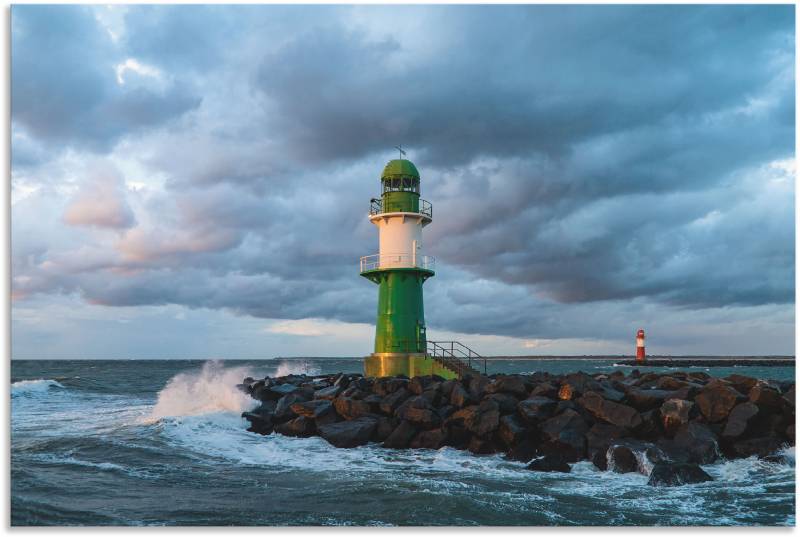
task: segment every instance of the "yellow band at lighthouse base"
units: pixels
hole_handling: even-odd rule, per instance
[[[364,377],[382,377],[404,375],[411,377],[436,374],[446,379],[457,379],[457,374],[443,366],[423,353],[373,353],[365,358],[364,365]]]

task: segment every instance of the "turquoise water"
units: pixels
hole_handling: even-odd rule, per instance
[[[478,456],[448,448],[437,450],[390,450],[371,445],[349,450],[335,449],[319,438],[298,439],[272,435],[264,437],[246,432],[247,423],[238,415],[254,402],[233,387],[244,377],[301,373],[361,372],[361,359],[310,359],[209,362],[193,361],[11,361],[11,521],[13,525],[343,525],[794,525],[795,472],[793,464],[773,464],[751,459],[724,461],[704,467],[715,482],[665,489],[648,487],[644,475],[600,472],[589,462],[574,464],[571,474],[546,474],[526,471],[523,464],[506,461],[499,455]],[[553,372],[630,370],[607,360],[558,360],[536,361],[510,359],[488,362],[489,372]],[[739,373],[780,380],[794,378],[794,368],[701,368],[713,375]],[[794,448],[786,451],[793,462]]]

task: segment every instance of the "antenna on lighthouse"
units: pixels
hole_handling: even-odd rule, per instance
[[[406,154],[407,153],[403,150],[401,145],[394,146],[394,148],[398,150],[400,154],[400,158],[402,159]]]

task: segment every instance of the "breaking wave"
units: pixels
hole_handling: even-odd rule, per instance
[[[157,401],[149,417],[149,422],[168,417],[193,416],[221,412],[232,412],[239,413],[253,408],[257,402],[235,387],[248,374],[248,368],[244,367],[225,368],[221,361],[211,361],[204,363],[200,371],[182,373],[175,375],[159,393]]]
[[[33,380],[24,380],[15,382],[11,384],[11,397],[30,396],[46,393],[52,388],[57,388],[64,389],[63,385],[56,381],[51,379],[37,379]]]

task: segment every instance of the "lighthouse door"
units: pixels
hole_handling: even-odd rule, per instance
[[[416,347],[418,352],[426,352],[426,327],[422,323],[418,322],[417,325],[417,343]]]

